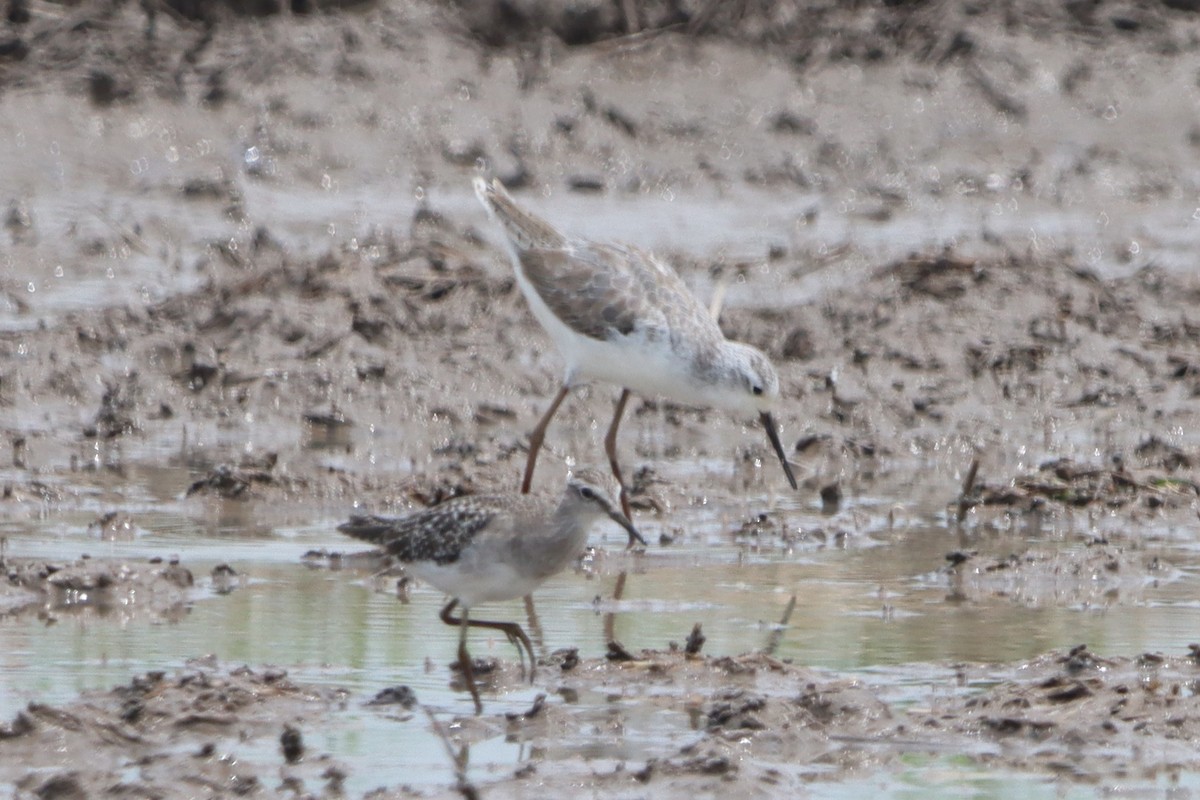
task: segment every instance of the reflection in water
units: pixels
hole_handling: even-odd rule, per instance
[[[784,632],[787,628],[789,622],[796,605],[796,596],[794,593],[789,599],[779,623],[771,631],[767,639],[763,652],[768,655],[775,655],[781,643]]]
[[[613,643],[617,641],[615,633],[616,612],[611,610],[605,613],[603,626],[604,636],[606,643]],[[627,570],[621,570],[618,575],[614,586],[612,599],[614,605],[620,601],[623,597],[627,578]]]
[[[530,636],[536,647],[537,651],[545,653],[545,643],[543,630],[538,616],[532,595],[526,595],[523,599]]]

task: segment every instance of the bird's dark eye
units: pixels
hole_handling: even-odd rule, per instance
[[[585,499],[594,499],[595,495],[592,489],[588,487],[581,487],[579,491],[581,496]]]
[[[762,395],[764,390],[761,386],[757,385],[752,385],[751,388],[752,393],[757,396]]]

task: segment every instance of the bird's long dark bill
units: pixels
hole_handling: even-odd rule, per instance
[[[798,489],[798,485],[780,440],[777,428],[772,416],[769,412],[761,412],[760,419],[766,431],[771,444],[777,454],[792,490]]]
[[[629,520],[619,510],[613,509],[609,511],[610,518],[622,527],[635,539],[643,546],[648,546],[646,541]]]

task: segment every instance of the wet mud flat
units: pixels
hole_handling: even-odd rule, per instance
[[[337,520],[357,502],[390,513],[465,492],[514,488],[528,432],[555,390],[560,362],[521,299],[465,188],[482,164],[566,228],[633,240],[714,206],[732,215],[693,223],[668,248],[686,281],[704,297],[727,290],[722,329],[765,350],[779,369],[787,402],[776,412],[804,484],[800,496],[783,495],[770,452],[737,422],[718,413],[640,398],[621,444],[641,525],[659,533],[650,556],[705,544],[801,556],[918,518],[945,534],[947,546],[911,565],[911,581],[937,587],[954,607],[1146,608],[1146,586],[1194,587],[1200,447],[1200,279],[1177,260],[1193,244],[1195,121],[1175,117],[1194,92],[1198,16],[1179,4],[928,3],[892,8],[766,4],[743,13],[642,4],[634,35],[613,3],[572,20],[553,2],[505,18],[487,3],[383,5],[249,20],[222,9],[211,25],[178,10],[149,17],[142,6],[35,4],[0,47],[10,183],[0,277],[0,535],[6,538],[0,626],[32,616],[103,626],[184,623],[189,608],[236,601],[245,565],[192,572],[188,546],[157,560],[103,558],[99,541],[136,547],[162,534],[161,508],[196,522],[197,544],[222,547],[233,527],[268,538],[271,515]],[[730,791],[773,797],[818,785],[890,780],[918,756],[1089,786],[1130,780],[1170,787],[1197,768],[1196,650],[1111,653],[1070,640],[1029,661],[914,664],[922,686],[804,667],[802,659],[668,647],[546,656],[533,688],[547,697],[523,713],[462,717],[401,688],[380,699],[290,677],[287,667],[197,659],[64,701],[33,701],[0,728],[0,779],[22,797],[332,794],[370,779],[318,743],[318,731],[368,714],[449,742],[417,790],[389,784],[378,796],[566,793],[583,785],[607,797]],[[554,427],[538,482],[555,486],[565,459],[596,460],[613,393],[598,386],[571,398]],[[501,735],[529,746],[512,774],[456,766],[451,754]],[[619,739],[633,713],[661,718],[644,753],[586,756],[588,738]],[[497,696],[525,686],[505,654],[489,679]],[[913,543],[897,534],[875,551],[898,562]],[[69,557],[25,556],[57,535]],[[720,516],[704,530],[676,520]],[[820,606],[800,591],[796,615]],[[1033,229],[1043,211],[1061,230]],[[32,128],[58,132],[42,149]]]
[[[970,664],[949,669],[926,704],[889,704],[865,681],[826,676],[762,654],[710,657],[678,651],[641,651],[618,660],[580,659],[572,653],[544,664],[537,698],[526,712],[453,718],[426,712],[405,686],[365,699],[334,688],[295,682],[281,669],[226,666],[202,659],[171,674],[151,672],[106,692],[91,692],[62,707],[33,703],[0,729],[4,760],[0,775],[20,796],[77,797],[110,794],[172,798],[201,794],[341,796],[346,779],[359,779],[337,756],[305,744],[307,738],[356,707],[359,712],[386,716],[398,726],[423,725],[446,742],[446,790],[414,791],[392,786],[369,793],[371,797],[462,796],[514,797],[584,788],[610,796],[727,791],[733,786],[754,796],[775,796],[832,781],[868,778],[914,756],[968,756],[999,772],[1042,770],[1086,783],[1176,775],[1197,767],[1199,653],[1106,658],[1082,646],[1038,658],[1001,678],[987,673],[986,687],[975,685]],[[670,721],[656,743],[636,758],[558,759],[556,752],[584,732],[600,728],[615,736],[634,703]],[[469,754],[472,741],[499,736],[523,743],[536,754],[507,775],[472,776]],[[608,708],[589,708],[572,704],[583,691],[608,694]]]

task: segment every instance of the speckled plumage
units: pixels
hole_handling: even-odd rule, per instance
[[[592,522],[608,517],[632,532],[632,525],[617,511],[601,486],[595,480],[575,475],[559,497],[511,494],[462,496],[403,517],[355,516],[338,528],[342,533],[381,546],[410,568],[410,572],[470,607],[478,603],[522,597],[569,564],[582,553]]]
[[[640,541],[641,537],[624,514],[617,510],[592,471],[578,470],[557,500],[541,496],[517,495],[489,495],[458,497],[432,508],[398,518],[356,516],[338,528],[342,533],[382,546],[406,565],[412,573],[453,598],[441,609],[440,620],[459,627],[459,667],[479,714],[482,708],[465,639],[470,626],[502,631],[530,659],[531,679],[537,661],[529,638],[518,623],[470,619],[470,609],[478,603],[524,597],[582,554],[592,522],[605,516],[619,524]],[[461,617],[453,617],[454,607],[461,606]]]
[[[441,565],[455,562],[474,537],[500,514],[543,513],[550,511],[544,498],[522,495],[480,495],[453,498],[439,505],[399,518],[372,516],[354,516],[338,530],[358,539],[386,547],[386,551],[404,563],[428,561]]]

